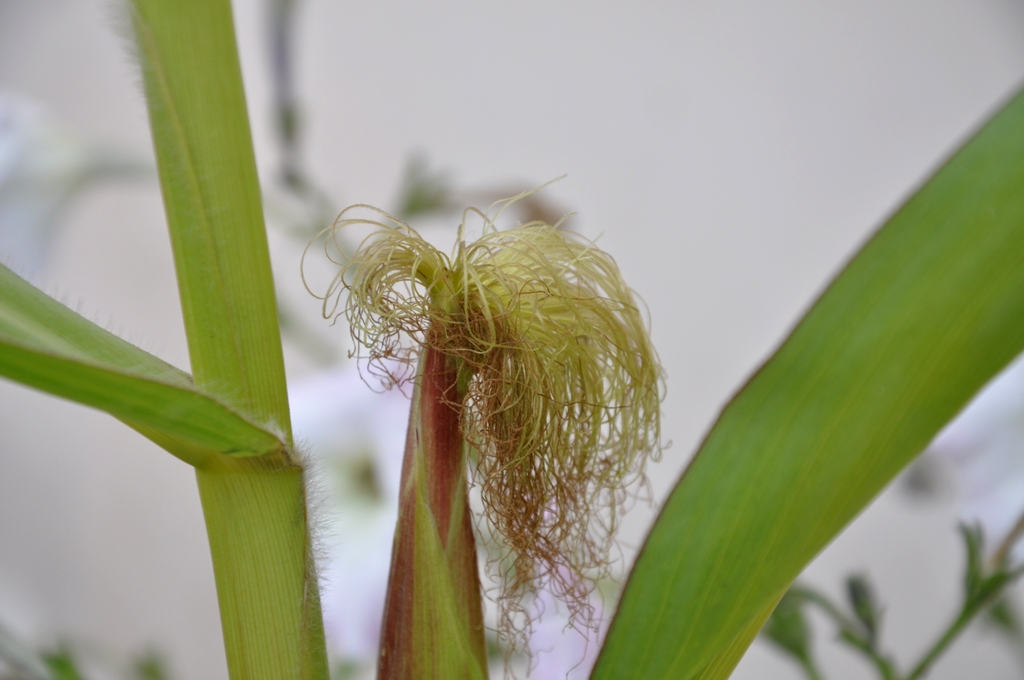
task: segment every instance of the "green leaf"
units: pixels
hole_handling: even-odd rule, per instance
[[[980,524],[969,525],[960,523],[959,529],[965,545],[966,561],[963,580],[965,601],[970,601],[977,598],[983,589],[986,578],[983,555],[984,549],[984,537],[983,530]]]
[[[787,653],[803,663],[810,659],[810,646],[811,642],[810,629],[803,611],[803,601],[797,593],[787,592],[772,613],[762,631],[762,635]]]
[[[889,220],[837,277],[780,348],[728,404],[666,504],[637,560],[594,674],[594,678],[693,679],[732,643],[813,558],[930,440],[980,388],[1024,348],[1024,96],[1018,95]],[[729,667],[705,677],[728,677]]]
[[[284,443],[273,433],[257,426],[213,398],[198,391],[187,374],[93,324],[23,281],[7,268],[0,265],[0,375],[44,391],[105,411],[128,423],[191,464],[199,464],[204,454],[200,449],[241,456],[263,455],[284,450]]]
[[[469,579],[459,582],[452,577],[461,565],[452,566],[462,555],[453,555],[453,550],[442,545],[439,539],[439,529],[425,499],[427,493],[421,480],[415,498],[413,563],[415,589],[408,595],[412,601],[405,604],[414,611],[411,635],[413,642],[409,656],[409,667],[420,671],[409,676],[395,675],[391,677],[444,678],[450,680],[483,680],[487,677],[486,662],[483,658],[483,628],[472,626],[473,619],[465,614],[463,589],[474,588],[475,606],[479,609],[479,583]],[[470,544],[461,550],[471,550],[474,546]],[[465,503],[464,496],[458,499]]]
[[[695,676],[695,680],[709,680],[716,678],[728,677],[739,662],[747,649],[770,616],[783,594],[772,601],[737,633],[731,641]]]
[[[396,216],[405,221],[442,210],[449,206],[449,199],[451,192],[450,181],[446,173],[431,169],[426,158],[420,155],[414,155],[409,159],[399,192],[398,205]]]
[[[865,641],[869,648],[876,649],[881,614],[874,595],[874,589],[866,575],[855,575],[848,578],[847,583],[847,596],[853,612],[857,619],[863,625],[865,636]]]
[[[170,674],[167,669],[167,664],[162,655],[154,651],[149,651],[144,654],[133,662],[133,670],[134,680],[170,680]]]
[[[43,655],[44,661],[51,672],[54,680],[84,680],[73,655],[69,648],[62,646],[58,651]]]
[[[985,611],[984,620],[992,627],[1012,639],[1017,639],[1021,637],[1022,629],[1020,618],[1012,599],[1003,596]]]
[[[261,423],[269,424],[291,436],[278,318],[258,182],[229,0],[134,0],[132,14],[142,68],[161,184],[173,250],[195,384]]]

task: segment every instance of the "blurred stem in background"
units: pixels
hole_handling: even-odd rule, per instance
[[[106,144],[94,143],[54,119],[41,105],[20,93],[0,90],[0,256],[26,276],[36,275],[42,269],[61,218],[76,198],[86,190],[106,182],[149,180],[155,176],[152,165],[144,156],[132,154]]]
[[[801,585],[792,586],[776,608],[762,631],[762,636],[798,663],[809,680],[823,680],[824,676],[815,661],[811,649],[811,629],[804,612],[807,605],[812,605],[827,616],[838,628],[840,640],[865,658],[875,669],[880,680],[921,680],[969,624],[982,614],[988,614],[988,621],[1019,642],[1023,630],[1011,604],[1005,596],[1006,589],[1024,573],[1024,565],[1010,566],[1007,556],[1019,536],[1012,533],[997,550],[993,560],[985,560],[983,530],[979,527],[960,526],[966,554],[962,601],[958,612],[907,673],[901,673],[891,654],[884,651],[880,643],[881,618],[883,609],[876,600],[873,586],[865,576],[850,576],[847,581],[847,603],[853,615],[848,614],[827,596],[812,588]]]
[[[275,179],[284,187],[301,206],[300,221],[290,226],[298,235],[308,240],[331,222],[335,212],[332,201],[313,179],[306,166],[302,148],[303,112],[296,92],[295,73],[295,25],[301,0],[269,0],[269,41],[275,138],[278,144],[279,164]]]

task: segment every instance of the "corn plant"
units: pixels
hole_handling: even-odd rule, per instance
[[[726,405],[663,508],[634,565],[593,673],[593,678],[726,678],[803,567],[908,463],[978,390],[1024,347],[1024,94],[1009,102],[888,220],[846,265],[777,350]],[[293,447],[276,307],[261,203],[229,0],[132,0],[129,11],[140,62],[179,287],[192,372],[190,376],[94,325],[0,267],[0,375],[107,412],[194,467],[211,547],[229,672],[234,680],[325,679],[328,674],[316,575],[309,535],[303,461]],[[484,677],[478,591],[453,591],[448,584],[477,576],[463,490],[465,455],[485,467],[497,444],[508,444],[506,472],[529,460],[543,475],[484,484],[496,524],[505,525],[513,554],[509,593],[528,588],[533,577],[600,562],[573,559],[579,552],[538,549],[537,536],[555,546],[593,547],[567,524],[531,535],[528,526],[546,521],[545,510],[582,512],[617,488],[658,445],[658,367],[628,288],[611,275],[604,255],[597,288],[579,288],[601,304],[581,313],[559,258],[581,263],[588,248],[537,227],[521,249],[496,235],[494,248],[478,250],[480,268],[449,288],[461,251],[441,268],[433,254],[415,253],[388,286],[402,278],[420,286],[424,325],[399,330],[422,331],[421,377],[443,377],[434,406],[456,409],[481,376],[524,369],[537,379],[555,364],[594,391],[566,392],[566,401],[541,391],[506,394],[500,379],[476,396],[512,418],[476,421],[481,430],[459,429],[459,412],[445,417],[467,440],[456,445],[452,485],[429,484],[430,452],[412,447],[406,458],[415,487],[396,534],[382,668],[386,677]],[[558,443],[564,422],[586,422],[595,403],[599,420],[589,434],[604,442],[589,459],[567,454],[587,428]],[[352,288],[372,300],[351,318],[395,321],[396,311],[379,305],[387,288],[354,281]],[[509,341],[517,327],[494,305],[509,303],[527,316],[542,345],[522,347]],[[560,404],[530,437],[515,405],[532,400],[533,411]],[[503,289],[501,267],[523,270],[524,262],[554,272]],[[573,358],[590,351],[597,337],[610,341],[600,360],[577,373]],[[413,413],[410,440],[431,441],[432,414]],[[565,472],[593,462],[587,484],[559,486]],[[577,351],[535,362],[544,347],[567,340]],[[564,334],[588,319],[590,338]],[[558,289],[554,306],[528,302]],[[632,415],[602,419],[602,407]],[[436,536],[442,518],[455,533]],[[368,342],[382,359],[391,348]],[[374,326],[353,324],[372,340]],[[430,391],[432,379],[420,379],[417,390]],[[574,580],[561,580],[570,599]],[[579,395],[612,395],[606,402]]]

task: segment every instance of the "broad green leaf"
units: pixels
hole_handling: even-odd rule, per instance
[[[283,451],[284,443],[272,433],[255,425],[213,398],[196,390],[187,374],[106,331],[58,303],[16,276],[7,268],[0,265],[0,375],[50,393],[96,408],[118,417],[194,465],[201,461],[201,448],[234,455],[251,456]]]
[[[738,664],[747,649],[770,616],[782,597],[775,598],[734,637],[696,677],[696,680],[711,680],[717,678],[727,678]]]
[[[195,384],[261,423],[271,424],[291,436],[278,319],[261,201],[229,0],[134,0],[132,15],[142,67],[160,179],[169,226]]]
[[[772,357],[726,407],[668,501],[638,557],[593,678],[727,678],[732,664],[713,664],[743,631],[747,633],[804,566],[900,471],[991,377],[1024,348],[1024,95],[1017,96],[963,148],[884,225],[845,268]],[[702,669],[721,667],[709,675]]]

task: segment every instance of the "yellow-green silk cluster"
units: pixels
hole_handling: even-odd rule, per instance
[[[411,360],[417,346],[430,345],[457,362],[460,378],[454,398],[463,403],[462,431],[474,458],[472,479],[479,487],[488,527],[510,557],[501,563],[503,628],[509,630],[524,593],[543,585],[568,602],[574,614],[585,612],[590,582],[607,575],[612,534],[632,483],[642,479],[646,459],[660,454],[660,409],[663,371],[634,296],[611,257],[578,235],[537,221],[502,232],[485,215],[482,236],[469,244],[461,236],[451,256],[438,251],[409,226],[379,211],[382,221],[349,217],[351,208],[338,217],[334,230],[357,224],[378,226],[351,258],[341,258],[341,269],[325,297],[325,317],[345,315],[357,345],[365,350],[372,365],[385,371],[384,360]],[[348,291],[342,311],[340,293]]]

